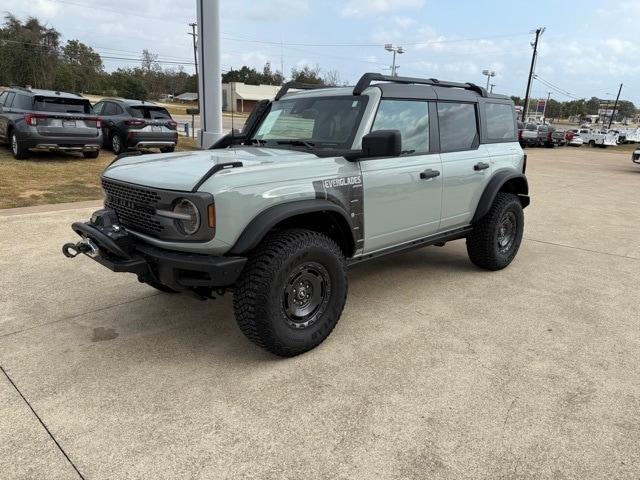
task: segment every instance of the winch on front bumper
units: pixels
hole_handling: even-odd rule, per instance
[[[141,282],[155,282],[176,290],[189,290],[227,287],[233,285],[243,269],[247,259],[242,257],[211,256],[207,255],[166,250],[152,246],[139,240],[119,224],[115,210],[103,209],[94,212],[89,222],[77,222],[72,224],[72,229],[83,238],[79,243],[67,243],[62,247],[63,255],[72,258],[83,253],[114,272],[126,272],[136,274]]]

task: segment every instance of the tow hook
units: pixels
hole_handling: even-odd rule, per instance
[[[79,254],[83,253],[93,258],[97,257],[99,254],[99,248],[88,238],[83,238],[80,242],[76,243],[67,243],[62,247],[62,251],[66,258],[74,258]]]

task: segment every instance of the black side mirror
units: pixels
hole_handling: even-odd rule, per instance
[[[401,155],[402,147],[401,134],[399,130],[378,130],[365,135],[362,139],[362,145],[363,157],[390,157]]]

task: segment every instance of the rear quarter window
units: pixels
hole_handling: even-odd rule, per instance
[[[31,110],[33,105],[32,97],[28,95],[16,94],[13,104],[12,108],[22,110]]]
[[[516,137],[515,128],[515,121],[514,110],[512,106],[508,104],[486,103],[485,108],[487,131],[487,136],[489,140],[497,141],[502,140],[512,140]]]

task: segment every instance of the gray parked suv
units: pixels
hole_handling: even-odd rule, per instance
[[[103,122],[104,143],[117,155],[131,149],[139,150],[153,148],[159,148],[161,152],[168,153],[173,152],[178,141],[177,124],[166,109],[153,103],[136,100],[108,98],[100,101],[94,107],[95,112],[100,116]]]
[[[85,158],[97,158],[102,140],[101,120],[95,116],[89,101],[77,94],[17,87],[12,87],[0,93],[0,142],[8,143],[16,160],[29,158],[29,151],[61,151],[82,152]]]
[[[83,240],[63,246],[63,253],[71,258],[82,252],[113,271],[134,273],[139,280],[165,292],[188,291],[204,299],[233,290],[236,319],[242,332],[255,343],[280,356],[294,356],[317,346],[331,333],[341,315],[347,296],[347,267],[393,253],[465,238],[469,259],[480,268],[497,271],[509,265],[517,254],[524,231],[523,210],[529,203],[525,156],[518,142],[515,109],[509,97],[492,94],[475,84],[369,74],[365,74],[355,87],[312,89],[306,85],[286,84],[273,101],[258,102],[241,133],[225,136],[208,151],[119,158],[102,173],[106,207],[94,213],[89,222],[76,222],[71,227]]]

